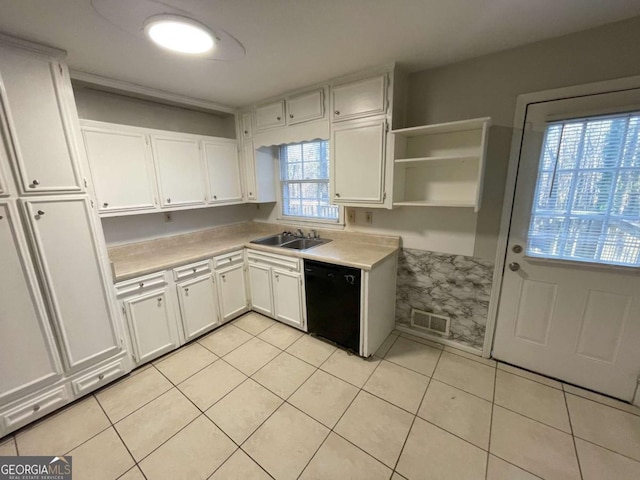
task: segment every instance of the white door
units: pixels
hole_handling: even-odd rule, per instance
[[[82,131],[97,198],[99,212],[118,211],[147,210],[156,208],[157,203],[153,162],[148,137],[141,133],[129,131],[120,131],[83,127]]]
[[[386,122],[383,118],[375,120],[355,121],[333,126],[332,131],[332,142],[330,152],[331,158],[333,199],[333,203],[382,203],[384,199],[385,143],[386,129]]]
[[[301,329],[304,328],[303,322],[302,305],[302,287],[301,274],[282,271],[274,269],[272,272],[272,279],[274,294],[275,318],[281,321]]]
[[[221,203],[238,202],[242,201],[241,177],[238,153],[238,147],[235,141],[223,142],[216,142],[204,140],[203,145],[208,176],[209,188],[209,199],[210,203]]]
[[[114,287],[109,281],[100,258],[100,253],[92,220],[93,213],[86,196],[46,197],[24,201],[25,213],[35,244],[38,261],[45,283],[51,313],[54,317],[68,366],[74,370],[84,368],[102,359],[117,353],[120,349],[113,319],[108,290]]]
[[[216,271],[216,276],[220,308],[222,315],[222,321],[224,322],[236,317],[240,314],[248,310],[248,298],[246,286],[245,271],[244,263],[240,264]]]
[[[632,400],[640,374],[640,164],[640,90],[629,91],[532,104],[528,106],[518,173],[493,354],[498,359],[628,401]]]
[[[201,335],[219,324],[219,316],[216,292],[212,274],[208,274],[191,280],[180,283],[177,287],[183,326],[186,340],[188,341]]]
[[[172,350],[178,347],[177,335],[175,331],[175,317],[168,301],[166,287],[140,295],[123,301],[134,351],[134,358],[137,364],[141,364]]]
[[[251,296],[252,309],[268,316],[273,316],[273,307],[271,277],[271,268],[269,267],[257,264],[249,264],[248,267],[250,292]]]
[[[204,171],[198,141],[194,139],[164,136],[152,135],[155,161],[158,169],[159,182],[161,193],[161,203],[163,207],[201,204],[205,203]]]
[[[36,278],[20,223],[18,212],[13,202],[2,201],[0,207],[0,286],[0,403],[56,380],[62,371],[58,359],[58,354]]]
[[[69,192],[82,192],[78,163],[78,157],[71,112],[76,108],[69,96],[70,87],[67,68],[57,61],[35,54],[7,47],[0,47],[0,81],[4,87],[2,95],[19,171],[19,185],[24,193]]]

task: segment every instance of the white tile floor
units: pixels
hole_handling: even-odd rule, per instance
[[[534,374],[405,335],[392,334],[374,358],[363,360],[253,312],[169,355],[24,430],[0,441],[0,455],[71,454],[74,462],[74,479],[200,479],[231,480],[272,479],[410,479],[486,479],[490,480],[549,479],[619,480],[640,478],[640,409]]]

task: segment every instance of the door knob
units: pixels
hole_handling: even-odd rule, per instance
[[[508,265],[508,266],[511,271],[518,271],[520,268],[520,264],[516,262],[513,262]]]

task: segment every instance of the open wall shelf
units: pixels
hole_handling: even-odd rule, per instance
[[[394,206],[432,206],[473,208],[478,212],[480,205],[488,129],[490,125],[490,117],[449,123],[415,127],[391,131],[395,136],[394,181]]]

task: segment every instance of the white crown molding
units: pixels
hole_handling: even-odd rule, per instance
[[[0,44],[2,44],[28,50],[43,55],[60,59],[64,59],[68,53],[64,50],[33,42],[25,39],[20,38],[1,32],[0,33]]]
[[[204,100],[172,93],[161,90],[132,83],[72,69],[70,71],[71,79],[91,85],[101,90],[128,95],[133,97],[145,99],[150,99],[173,105],[188,107],[215,113],[236,114],[237,109],[216,103]]]

